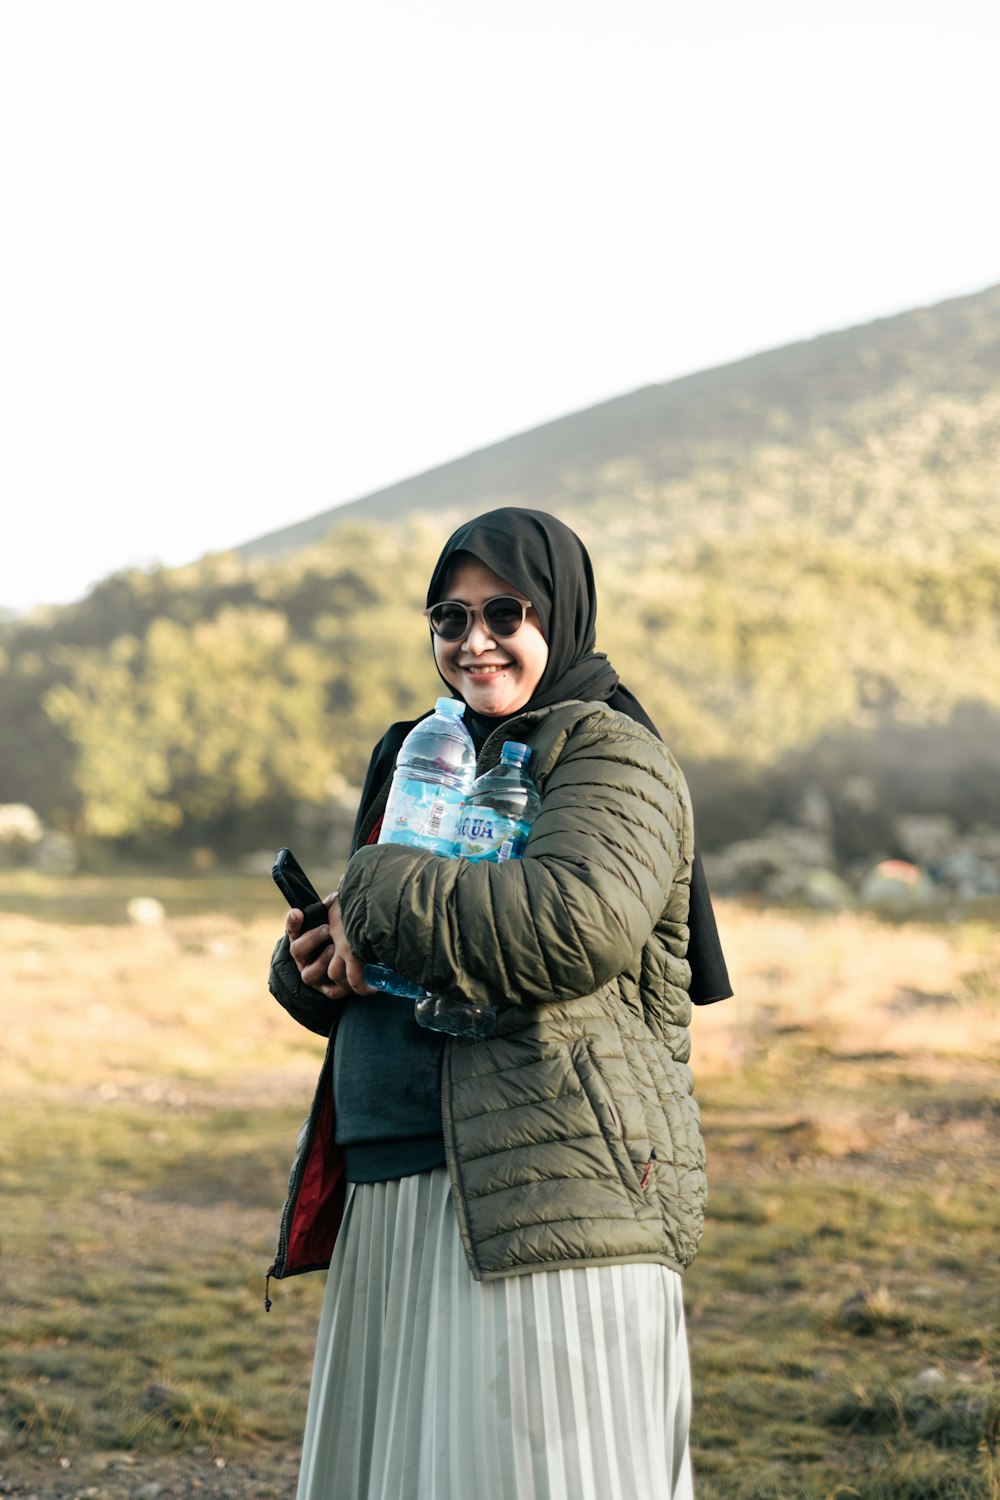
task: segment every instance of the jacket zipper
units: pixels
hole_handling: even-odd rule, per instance
[[[358,831],[358,839],[352,854],[367,844],[367,840],[379,817],[384,811],[387,801],[393,773],[389,774],[375,798]]]
[[[510,730],[523,722],[530,722],[531,715],[527,714],[507,721],[501,728],[493,731],[487,738],[477,759],[477,774],[483,774],[500,763],[501,756],[499,750],[487,757],[487,751],[495,738],[498,745],[502,747],[502,743],[511,739]]]
[[[333,1033],[328,1042],[320,1079],[307,1122],[302,1147],[294,1160],[285,1201],[279,1224],[279,1239],[274,1259],[265,1274],[265,1293],[264,1302],[265,1312],[269,1312],[272,1304],[269,1295],[269,1283],[272,1278],[283,1279],[286,1269],[290,1235],[290,1225],[296,1209],[303,1179],[311,1154],[320,1115],[317,1099],[321,1086],[333,1086],[328,1077],[328,1068],[332,1074],[332,1055]]]
[[[286,1265],[289,1245],[289,1224],[295,1210],[302,1181],[315,1134],[315,1127],[310,1118],[310,1126],[301,1152],[295,1161],[286,1199],[279,1226],[279,1238],[275,1257],[265,1274],[265,1285],[264,1308],[266,1313],[271,1310],[272,1303],[269,1294],[269,1284],[272,1277],[281,1279]]]

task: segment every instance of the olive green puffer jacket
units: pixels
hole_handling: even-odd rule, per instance
[[[499,1007],[497,1034],[487,1042],[449,1041],[443,1062],[442,1109],[445,1144],[459,1226],[472,1272],[477,1279],[562,1267],[649,1260],[683,1271],[697,1251],[705,1203],[704,1153],[689,1067],[690,971],[685,957],[693,833],[689,795],[680,769],[662,743],[635,722],[598,703],[569,702],[520,715],[491,736],[479,760],[480,773],[497,762],[503,740],[520,739],[532,745],[531,771],[543,800],[521,860],[500,864],[449,860],[397,845],[363,847],[352,857],[340,890],[346,935],[358,957],[390,965],[435,990]]]

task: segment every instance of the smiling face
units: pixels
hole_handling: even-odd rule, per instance
[[[435,635],[432,639],[436,661],[443,679],[460,694],[473,712],[488,716],[504,716],[525,707],[538,686],[548,660],[548,646],[540,630],[535,612],[529,609],[522,625],[513,636],[493,639],[479,614],[475,616],[467,637],[451,643]],[[474,557],[464,557],[446,576],[441,599],[455,599],[469,606],[481,608],[485,601],[498,595],[526,597]]]

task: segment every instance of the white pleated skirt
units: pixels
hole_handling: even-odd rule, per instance
[[[666,1266],[629,1264],[524,1274],[482,1284],[472,1278],[459,1236],[445,1167],[388,1183],[352,1186],[328,1281],[319,1327],[297,1500],[692,1500],[689,1442],[690,1384],[680,1277]]]

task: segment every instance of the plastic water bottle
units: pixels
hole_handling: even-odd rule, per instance
[[[460,854],[471,861],[499,862],[520,857],[540,805],[539,793],[525,770],[531,753],[529,746],[510,740],[503,745],[500,764],[474,781],[463,808],[459,822]],[[425,993],[415,999],[415,1017],[425,1028],[479,1041],[493,1035],[496,1028],[496,1011],[493,1006]]]
[[[442,696],[436,700],[434,713],[417,724],[407,736],[399,750],[378,843],[398,843],[452,858],[459,853],[458,821],[475,774],[476,750],[462,718],[466,706],[461,700]],[[384,965],[365,965],[365,982],[380,990],[414,1000],[425,999],[430,992]]]
[[[462,808],[458,828],[461,855],[469,860],[498,862],[521,856],[530,829],[537,815],[540,803],[538,791],[525,770],[531,755],[530,747],[522,743],[509,741],[503,744],[500,764],[475,780]]]

